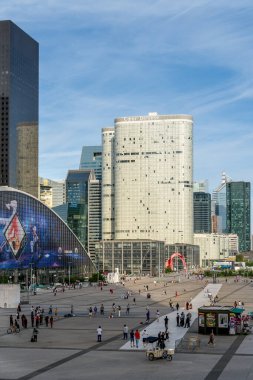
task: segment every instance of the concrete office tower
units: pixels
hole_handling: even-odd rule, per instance
[[[194,192],[193,195],[194,220],[194,233],[211,233],[211,194],[203,192]]]
[[[250,240],[251,228],[250,199],[250,195],[251,191],[249,182],[237,181],[239,182],[231,182],[226,184],[226,205],[227,227],[227,232],[230,233],[237,234],[239,239],[239,251],[242,252],[249,251],[251,247],[251,238]]]
[[[40,183],[40,200],[44,203],[49,207],[56,207],[65,203],[66,203],[66,187],[65,180],[61,180],[57,181],[45,178],[39,177]]]
[[[38,182],[38,125],[33,123],[23,123],[17,125],[17,163],[16,167],[17,173],[17,185],[16,187],[20,190],[25,192],[38,198],[39,187]]]
[[[17,126],[24,123],[27,124],[32,123],[37,129],[38,121],[38,89],[39,83],[38,79],[39,69],[39,48],[38,43],[11,21],[0,21],[0,94],[1,110],[0,139],[1,162],[0,163],[0,186],[8,186],[17,187]],[[34,175],[34,183],[32,187],[35,188],[38,180]],[[22,184],[25,181],[21,180]]]
[[[193,191],[196,192],[203,192],[208,193],[208,180],[204,180],[200,181],[194,181],[193,186]]]
[[[114,128],[104,128],[102,131],[102,144],[103,142],[102,151],[102,240],[114,240],[114,132],[115,134]]]
[[[193,244],[193,191],[192,174],[193,170],[192,139],[193,120],[191,115],[159,115],[155,113],[151,113],[147,116],[117,118],[115,122],[114,153],[114,194],[115,239],[150,239],[164,241],[169,244],[178,243]],[[111,218],[111,214],[103,214],[103,224],[106,217]],[[105,171],[109,172],[103,162],[103,176]],[[109,177],[108,184],[112,184]],[[112,166],[111,162],[108,166]]]

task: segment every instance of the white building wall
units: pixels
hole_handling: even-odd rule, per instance
[[[109,240],[114,239],[114,159],[114,128],[104,128],[102,131],[102,144],[103,142],[102,151],[102,240]]]
[[[164,115],[150,114],[146,116],[120,118],[115,120],[115,239],[151,239],[164,241],[169,244],[178,243],[184,243],[193,244],[193,200],[192,177],[193,166],[192,137],[193,121],[190,115]]]
[[[212,261],[216,261],[228,258],[234,250],[233,248],[237,246],[238,248],[238,236],[233,234],[216,234],[214,233],[210,234],[206,234],[194,234],[194,244],[200,246],[200,266],[205,267],[210,266]]]

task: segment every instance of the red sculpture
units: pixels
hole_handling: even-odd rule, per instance
[[[182,261],[183,265],[185,271],[187,271],[187,267],[186,263],[185,258],[181,253],[175,252],[175,254],[174,252],[168,260],[167,260],[166,264],[166,268],[171,268],[169,269],[174,270],[174,268],[173,261],[175,257],[177,257]]]

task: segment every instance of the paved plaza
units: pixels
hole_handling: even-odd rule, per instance
[[[23,329],[17,334],[7,334],[10,313],[15,315],[16,310],[0,309],[0,379],[33,379],[37,380],[48,379],[111,379],[137,379],[154,380],[161,379],[219,379],[224,380],[238,377],[242,380],[253,379],[253,335],[225,336],[215,336],[215,347],[210,347],[207,343],[209,337],[197,333],[197,321],[193,321],[196,315],[197,307],[204,303],[209,304],[207,290],[214,295],[218,293],[220,305],[233,305],[235,300],[244,302],[246,311],[253,311],[252,283],[241,279],[238,283],[231,279],[227,282],[224,280],[217,284],[207,284],[202,280],[181,276],[179,283],[177,277],[159,281],[149,278],[127,280],[124,285],[105,286],[101,292],[99,287],[87,287],[80,289],[68,289],[63,293],[59,291],[55,297],[50,290],[31,297],[31,304],[22,306],[22,312],[28,317],[28,329]],[[183,337],[199,337],[201,346],[194,349],[185,347],[176,352],[171,362],[164,360],[148,361],[141,345],[139,349],[129,347],[129,342],[123,341],[123,327],[125,323],[131,329],[146,329],[153,334],[164,327],[164,315],[168,315],[170,337],[168,345],[172,347],[176,339]],[[31,305],[43,307],[47,315],[50,304],[57,309],[53,328],[47,327],[43,324],[39,329],[38,342],[30,342],[32,331],[30,319]],[[178,302],[180,306],[179,312],[185,311],[185,303],[191,301],[193,305],[192,314],[192,326],[188,329],[176,326],[176,312],[171,310],[169,306],[170,299],[174,305]],[[103,330],[102,343],[97,342],[96,329],[100,324]],[[113,303],[122,307],[120,318],[117,310],[111,319]],[[97,315],[89,318],[89,306],[98,308]],[[150,308],[150,325],[145,325],[147,305]],[[65,314],[69,313],[73,304],[75,317],[65,318]],[[105,308],[105,315],[100,315],[99,310],[102,303]],[[147,299],[146,284],[152,298]],[[131,294],[127,300],[123,298],[128,290]],[[159,323],[156,320],[157,309],[160,313]],[[129,315],[125,312],[129,303],[130,309]],[[113,294],[108,290],[113,287]]]

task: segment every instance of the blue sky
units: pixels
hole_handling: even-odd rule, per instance
[[[162,114],[187,113],[194,115],[194,180],[208,179],[210,192],[219,183],[221,172],[225,171],[235,180],[252,180],[253,174],[251,167],[253,159],[253,102],[253,4],[252,0],[133,0],[14,0],[6,1],[0,0],[1,19],[10,19],[40,43],[40,175],[54,179],[65,178],[68,169],[78,168],[82,145],[99,145],[101,140],[101,128],[111,126],[115,117],[145,114],[156,111]]]

